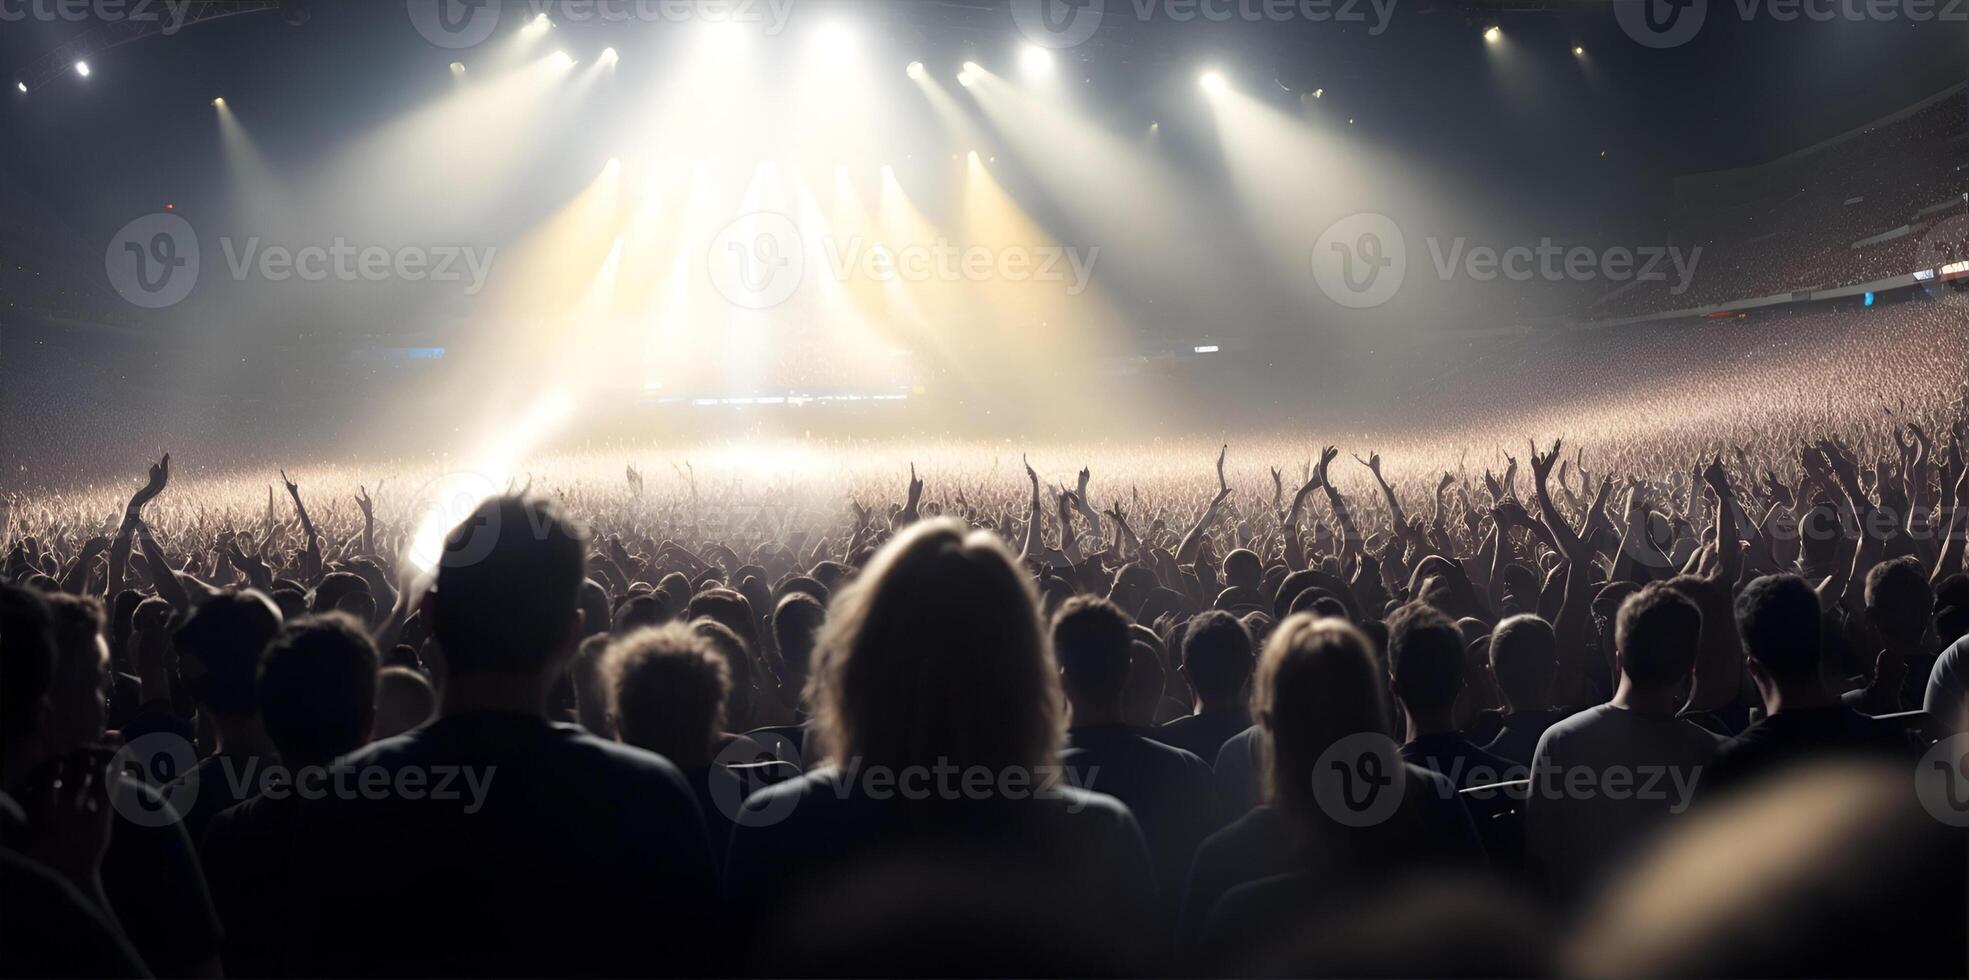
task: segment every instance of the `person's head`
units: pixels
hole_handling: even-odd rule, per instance
[[[1208,708],[1233,705],[1245,697],[1245,686],[1254,668],[1253,642],[1245,625],[1229,612],[1211,610],[1191,619],[1182,639],[1180,671],[1194,693],[1200,706]]]
[[[436,710],[436,693],[430,682],[421,671],[401,666],[393,666],[382,669],[378,677],[376,714],[371,736],[374,741],[389,738],[413,730],[428,721]]]
[[[817,734],[827,755],[838,762],[852,757],[883,765],[1044,766],[1056,758],[1061,731],[1062,708],[1053,656],[1039,620],[1034,589],[1003,542],[988,532],[969,533],[956,520],[934,519],[910,525],[879,550],[856,581],[839,592],[816,649],[810,688]]]
[[[1807,691],[1820,686],[1819,673],[1822,633],[1819,597],[1809,584],[1794,574],[1763,576],[1748,584],[1735,600],[1735,615],[1738,629],[1743,641],[1749,670],[1761,688],[1769,686]]]
[[[1152,726],[1166,692],[1167,676],[1163,656],[1154,645],[1138,637],[1131,641],[1129,671],[1122,697],[1122,716],[1125,723],[1140,727]]]
[[[664,593],[657,591],[632,595],[616,609],[613,618],[612,632],[616,635],[623,635],[642,628],[661,625],[670,620],[670,609]]]
[[[678,765],[693,768],[711,764],[715,742],[723,727],[725,702],[732,685],[726,659],[715,650],[707,635],[679,623],[643,629],[611,641],[601,663],[614,730],[623,742],[663,755]]]
[[[1274,630],[1259,659],[1253,683],[1252,702],[1255,719],[1269,747],[1268,793],[1284,807],[1305,816],[1318,810],[1312,796],[1316,761],[1331,745],[1349,736],[1362,733],[1384,734],[1388,729],[1388,707],[1380,670],[1366,638],[1345,620],[1301,614],[1291,615]]]
[[[0,582],[0,738],[4,739],[5,752],[0,754],[0,764],[7,767],[0,775],[0,785],[13,785],[51,749],[50,727],[53,713],[50,694],[58,664],[47,605],[36,591]]]
[[[813,649],[820,629],[826,618],[826,609],[824,603],[807,592],[788,592],[775,606],[771,622],[776,648],[779,652],[786,673],[785,684],[796,690],[804,686],[809,673]]]
[[[1868,621],[1887,645],[1904,649],[1917,647],[1928,633],[1934,610],[1934,591],[1916,558],[1904,557],[1883,562],[1873,567],[1867,575],[1864,594]]]
[[[1140,611],[1150,592],[1157,588],[1157,580],[1153,571],[1137,562],[1129,562],[1117,569],[1107,597],[1125,611]]]
[[[1662,583],[1651,583],[1622,602],[1615,620],[1615,646],[1617,663],[1624,679],[1639,688],[1656,691],[1673,689],[1687,681],[1696,662],[1702,627],[1701,611],[1694,602]]]
[[[45,597],[50,615],[50,632],[57,654],[54,682],[50,692],[56,747],[71,747],[99,740],[104,732],[107,715],[106,698],[111,678],[104,629],[104,610],[100,599],[54,592]]]
[[[306,617],[286,625],[266,649],[260,671],[259,688],[263,726],[285,764],[291,766],[322,765],[365,744],[373,729],[377,698],[378,654],[363,625],[345,613]]]
[[[687,624],[689,628],[707,642],[714,653],[723,659],[726,664],[730,690],[726,700],[727,706],[724,721],[742,731],[752,726],[754,694],[751,653],[739,636],[721,623],[708,619],[698,619]]]
[[[738,590],[727,588],[709,588],[701,591],[691,598],[684,618],[688,621],[709,619],[726,627],[742,641],[749,652],[756,653],[760,648],[757,625],[751,602]]]
[[[1505,701],[1514,710],[1537,710],[1549,707],[1552,688],[1558,665],[1558,648],[1552,625],[1535,615],[1522,614],[1505,618],[1491,634],[1488,644],[1490,670]]]
[[[1263,574],[1262,561],[1256,553],[1248,549],[1241,548],[1230,551],[1224,558],[1222,564],[1224,579],[1229,586],[1239,588],[1257,590],[1261,585]]]
[[[222,720],[252,718],[258,710],[258,675],[262,653],[282,627],[282,614],[264,594],[251,589],[214,596],[195,608],[189,618],[176,630],[174,642],[182,658],[181,668],[187,688],[200,705]]]
[[[446,537],[434,591],[425,610],[433,635],[445,653],[447,677],[453,681],[472,675],[508,675],[532,678],[543,684],[574,649],[580,635],[579,593],[584,577],[585,537],[553,501],[528,495],[489,498]]]
[[[1398,609],[1387,621],[1389,669],[1393,694],[1405,711],[1419,724],[1446,725],[1464,684],[1465,644],[1453,620],[1431,605],[1414,601]]]
[[[1837,511],[1830,503],[1820,502],[1807,510],[1800,518],[1798,530],[1802,560],[1808,566],[1821,566],[1836,559],[1844,534]]]
[[[582,612],[584,638],[609,633],[613,619],[609,594],[607,589],[591,577],[581,583],[578,602]]]
[[[326,613],[338,609],[345,596],[359,592],[368,593],[369,587],[363,578],[351,572],[337,571],[325,575],[315,587],[309,600],[308,612],[316,614]]]
[[[1109,600],[1088,595],[1080,595],[1067,599],[1052,619],[1051,636],[1055,655],[1059,663],[1063,687],[1078,716],[1084,714],[1110,720],[1119,715],[1122,696],[1129,674],[1134,641],[1128,617]]]
[[[607,691],[602,672],[602,661],[611,637],[605,633],[589,635],[582,640],[568,665],[568,675],[574,699],[575,719],[583,728],[598,736],[609,737]]]
[[[346,614],[366,625],[372,626],[376,624],[378,609],[375,596],[366,589],[348,591],[336,603],[335,610]]]

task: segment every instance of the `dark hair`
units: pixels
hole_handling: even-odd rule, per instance
[[[1556,637],[1552,625],[1540,617],[1526,614],[1508,617],[1497,625],[1489,639],[1488,650],[1491,669],[1503,694],[1513,705],[1542,706],[1551,696],[1551,687],[1557,671],[1558,651]]]
[[[50,632],[50,617],[44,601],[31,590],[0,582],[0,727],[8,737],[32,734],[35,722],[35,704],[49,694],[54,680],[56,653]]]
[[[362,624],[344,612],[303,618],[287,625],[266,649],[259,678],[262,724],[283,759],[289,765],[322,764],[359,747],[367,741],[375,709],[379,663],[378,652]]]
[[[638,629],[662,625],[671,619],[669,606],[662,592],[647,592],[630,596],[616,611],[612,632],[618,635],[625,635]]]
[[[1182,642],[1182,662],[1185,673],[1200,698],[1207,701],[1238,698],[1255,665],[1253,639],[1244,624],[1228,612],[1211,609],[1190,620]]]
[[[1463,686],[1465,665],[1465,643],[1453,620],[1434,607],[1421,602],[1411,602],[1397,610],[1387,621],[1389,670],[1396,696],[1411,710],[1445,710],[1452,707]]]
[[[354,573],[337,571],[325,575],[316,585],[312,593],[308,612],[318,614],[330,612],[339,608],[343,597],[353,593],[369,593],[369,587],[366,581]]]
[[[794,591],[786,594],[774,608],[771,623],[775,644],[791,680],[798,683],[808,675],[812,652],[817,642],[818,632],[826,620],[825,604],[807,591]]]
[[[279,633],[283,616],[266,595],[251,589],[215,595],[194,610],[173,636],[177,651],[187,659],[196,662],[197,670],[185,671],[185,684],[195,699],[219,716],[247,717],[258,709],[258,680],[260,661],[267,644]]]
[[[724,707],[732,685],[726,658],[716,651],[708,634],[677,623],[642,629],[611,641],[601,661],[602,674],[622,741],[670,757],[683,765],[698,765],[708,760],[723,720]]]
[[[1837,510],[1829,503],[1821,501],[1810,508],[1801,516],[1798,526],[1801,552],[1807,562],[1814,564],[1821,564],[1835,559],[1845,533]]]
[[[690,599],[683,618],[688,622],[707,618],[723,625],[734,633],[745,645],[748,652],[755,653],[760,649],[758,626],[751,601],[742,593],[735,589],[726,587],[709,587],[700,591]]]
[[[50,619],[49,627],[51,639],[55,644],[58,657],[66,657],[84,647],[89,647],[91,655],[95,653],[93,646],[95,638],[102,634],[105,615],[103,602],[94,596],[54,593],[46,597]]]
[[[1249,549],[1239,548],[1227,553],[1221,563],[1225,579],[1230,586],[1257,589],[1261,584],[1263,573],[1263,565],[1258,555]]]
[[[1869,622],[1884,636],[1903,643],[1918,642],[1926,633],[1934,612],[1934,591],[1918,561],[1912,557],[1902,557],[1880,563],[1870,570],[1865,581],[1865,601]]]
[[[1128,616],[1109,600],[1089,595],[1077,595],[1066,600],[1052,619],[1051,634],[1055,655],[1062,669],[1064,684],[1068,690],[1095,703],[1106,704],[1120,698],[1128,679],[1133,639]]]
[[[1744,588],[1735,601],[1735,617],[1747,654],[1774,677],[1788,679],[1817,678],[1820,658],[1822,629],[1821,610],[1818,595],[1805,580],[1791,573],[1757,578]]]
[[[1697,604],[1663,582],[1649,584],[1625,600],[1617,613],[1614,632],[1616,653],[1621,672],[1635,683],[1655,687],[1670,686],[1686,678],[1694,668],[1701,638],[1702,614]]]
[[[447,537],[437,577],[433,634],[444,650],[449,672],[456,674],[479,672],[532,672],[540,670],[561,653],[571,636],[584,575],[585,536],[552,501],[536,497],[506,496],[486,500]]]

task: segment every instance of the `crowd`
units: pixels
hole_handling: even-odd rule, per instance
[[[1043,974],[1949,974],[1969,968],[1963,817],[1969,672],[1962,352],[1929,335],[1948,308],[1908,305],[1895,335],[1833,346],[1804,318],[1798,347],[1629,390],[1583,374],[1546,409],[1556,422],[1505,442],[1514,412],[1341,448],[1281,435],[1217,444],[903,442],[702,446],[664,458],[545,455],[509,472],[339,463],[260,475],[194,471],[163,455],[141,484],[6,497],[0,594],[0,971],[22,975]]]
[[[1878,123],[1758,167],[1682,178],[1676,187],[1680,200],[1673,238],[1683,249],[1704,248],[1698,272],[1686,292],[1670,294],[1674,282],[1644,283],[1600,297],[1581,312],[1599,318],[1696,308],[1738,300],[1857,285],[1910,274],[1952,246],[1961,249],[1960,219],[1969,212],[1963,189],[1963,141],[1969,138],[1969,119],[1962,85]],[[1923,255],[1924,238],[1936,254]]]

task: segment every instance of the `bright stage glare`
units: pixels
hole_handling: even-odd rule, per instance
[[[28,92],[28,88],[24,82],[17,82],[17,88],[19,92],[24,93]]]
[[[553,63],[556,67],[565,68],[571,67],[575,64],[575,60],[564,51],[556,51],[552,57]]]
[[[620,165],[619,158],[611,157],[606,162],[605,167],[605,171],[614,171],[618,169]]]
[[[1486,42],[1491,44],[1495,44],[1502,40],[1501,28],[1494,25],[1487,28],[1483,33],[1483,37]]]
[[[74,67],[79,76],[86,78],[90,76],[91,72],[90,67],[86,61],[77,61]]]
[[[211,101],[212,106],[216,108],[224,108],[226,105],[226,100],[222,97],[218,97]]]
[[[710,25],[705,34],[705,43],[715,51],[721,53],[729,53],[741,48],[747,40],[744,30],[735,23],[726,22]]]
[[[912,61],[907,65],[905,70],[906,76],[913,80],[921,80],[926,76],[927,70],[921,61]]]
[[[1576,45],[1572,48],[1572,52],[1575,57],[1582,57],[1585,53],[1583,46]]]
[[[1317,99],[1323,98],[1323,88],[1316,88],[1313,93],[1314,98]]]
[[[450,71],[456,76],[461,76],[465,73],[466,69],[465,65],[460,62],[454,62],[450,64]]]
[[[543,12],[538,14],[522,28],[521,33],[523,37],[535,37],[545,32],[553,26],[549,17]]]
[[[1218,72],[1213,70],[1204,72],[1199,79],[1200,86],[1206,93],[1213,94],[1221,93],[1227,89],[1227,80]]]
[[[619,61],[619,55],[614,48],[610,47],[604,50],[600,57],[601,63],[611,65]]]
[[[840,58],[850,57],[856,52],[858,45],[856,35],[847,25],[837,22],[823,25],[815,37],[825,53],[831,57]]]
[[[1025,72],[1034,76],[1050,76],[1054,68],[1054,56],[1050,51],[1033,44],[1028,44],[1022,49],[1020,57],[1021,65]]]

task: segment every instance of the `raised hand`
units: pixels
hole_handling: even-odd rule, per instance
[[[373,500],[369,495],[364,485],[359,485],[359,494],[354,498],[357,505],[366,521],[373,521]]]
[[[1216,472],[1220,488],[1220,499],[1228,495],[1228,486],[1224,472],[1225,464],[1228,451],[1228,445],[1224,443],[1216,463]]]
[[[1369,469],[1379,481],[1381,474],[1381,459],[1377,452],[1371,452],[1367,459],[1363,459],[1357,454],[1350,454],[1357,461]]]
[[[1562,440],[1555,439],[1550,453],[1540,454],[1537,450],[1535,442],[1531,444],[1530,461],[1534,478],[1541,487],[1545,484],[1559,458],[1562,447]]]
[[[164,453],[159,461],[149,467],[147,483],[133,495],[126,509],[126,516],[134,516],[140,513],[144,506],[163,492],[168,484],[170,471],[170,453]]]

